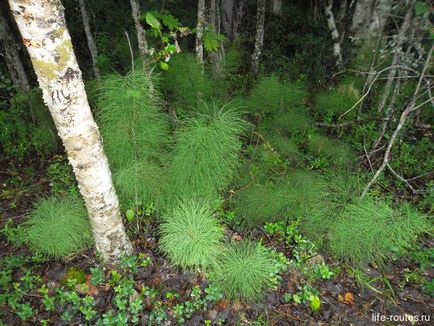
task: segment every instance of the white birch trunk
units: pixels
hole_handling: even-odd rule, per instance
[[[0,14],[0,40],[2,47],[4,51],[4,55],[5,61],[13,83],[21,89],[25,91],[30,91],[30,83],[22,61],[22,59],[16,43],[14,39],[12,39],[12,32],[4,16],[6,12]]]
[[[372,16],[372,12],[373,12],[376,0],[357,0],[356,6],[354,11],[352,20],[351,31],[354,37],[358,38],[362,38],[364,37]]]
[[[49,109],[75,174],[80,191],[85,201],[91,224],[96,247],[103,259],[107,262],[115,262],[121,255],[132,252],[132,246],[128,239],[123,226],[117,197],[113,185],[107,159],[103,151],[101,138],[90,109],[81,74],[73,49],[70,36],[65,23],[63,8],[60,0],[41,1],[15,0],[9,0],[10,7],[22,36],[23,41],[28,51],[40,85],[43,93],[43,98]]]
[[[339,33],[337,29],[334,17],[332,10],[333,5],[333,1],[332,0],[328,0],[327,3],[324,8],[328,25],[329,29],[330,30],[332,39],[334,43],[333,46],[333,51],[334,55],[336,58],[336,65],[339,66],[342,64],[342,59],[341,46],[340,42]]]
[[[254,76],[258,75],[259,67],[259,60],[261,56],[262,52],[264,35],[265,13],[265,8],[266,0],[257,0],[257,4],[256,27],[256,32],[254,50],[252,56],[251,69]]]
[[[272,12],[274,15],[281,16],[282,14],[282,0],[272,0]]]
[[[198,58],[198,60],[203,66],[204,59],[203,38],[206,20],[205,11],[205,0],[198,0],[197,24],[196,33],[196,41],[195,48],[196,54]]]
[[[85,5],[84,0],[79,0],[79,4],[85,32],[88,46],[92,61],[92,66],[95,78],[99,81],[101,77],[100,72],[96,64],[97,62],[98,53],[96,45],[94,41],[93,36],[90,29],[89,18],[86,9]]]
[[[143,64],[144,68],[146,65],[146,57],[149,53],[148,46],[146,38],[145,31],[140,21],[140,5],[138,0],[130,0],[130,2],[132,10],[132,14],[135,25],[136,31],[137,31],[137,35],[139,51]]]

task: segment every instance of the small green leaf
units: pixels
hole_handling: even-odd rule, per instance
[[[172,53],[176,52],[176,46],[173,44],[168,44],[165,49],[167,52]]]
[[[285,293],[283,297],[283,298],[286,303],[290,302],[292,298],[292,294],[290,293]]]
[[[429,8],[427,4],[422,1],[417,1],[415,5],[415,12],[417,16],[422,15],[428,12],[429,12]]]
[[[129,222],[131,222],[134,218],[135,215],[133,210],[131,209],[130,209],[126,211],[126,217]]]
[[[319,297],[316,295],[312,295],[309,299],[310,303],[310,307],[312,311],[318,311],[320,308],[321,303]]]
[[[166,62],[160,61],[160,67],[162,70],[166,70],[166,72],[169,68],[169,66]]]
[[[146,21],[151,27],[156,29],[160,29],[160,23],[151,12],[147,12],[149,13],[146,13]]]
[[[293,301],[298,304],[302,303],[301,302],[301,299],[299,295],[295,294],[292,296]]]

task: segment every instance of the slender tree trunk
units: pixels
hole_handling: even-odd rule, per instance
[[[262,52],[264,35],[265,15],[265,10],[266,0],[257,0],[257,4],[256,27],[256,32],[254,50],[252,55],[251,70],[253,75],[256,76],[259,70],[259,60],[261,56]]]
[[[328,25],[331,35],[333,42],[334,42],[333,49],[334,56],[336,57],[336,65],[339,66],[342,64],[342,60],[341,45],[339,35],[332,10],[333,5],[333,1],[331,0],[327,0],[327,3],[324,8]]]
[[[137,32],[137,36],[139,51],[142,60],[143,66],[144,67],[146,66],[146,62],[147,56],[149,52],[148,47],[145,31],[140,21],[140,7],[139,0],[130,0],[130,2],[132,10],[132,14],[135,25],[136,30]]]
[[[92,65],[95,77],[98,81],[102,77],[100,76],[100,72],[96,64],[97,60],[98,54],[97,48],[94,41],[93,36],[90,29],[89,18],[86,9],[85,5],[84,0],[79,0],[79,4],[82,18],[85,32],[88,46],[91,56],[92,61]]]
[[[396,73],[398,68],[397,66],[401,58],[402,52],[402,47],[406,39],[407,33],[412,21],[413,13],[413,5],[411,5],[406,14],[399,30],[396,43],[396,47],[395,47],[391,65],[393,68],[389,70],[386,84],[380,101],[376,112],[381,112],[386,104],[387,100],[388,100],[394,79]]]
[[[196,54],[200,63],[203,65],[204,59],[203,38],[204,31],[205,29],[206,19],[206,15],[205,11],[206,9],[205,4],[205,0],[198,0],[197,24],[196,33],[196,41],[195,48]]]
[[[3,11],[0,15],[0,44],[2,44],[3,52],[6,64],[12,80],[14,84],[24,91],[30,91],[30,83],[26,72],[22,60],[18,47],[15,41],[12,37],[13,35],[5,16],[7,13]]]
[[[229,41],[230,42],[232,42],[234,38],[234,27],[235,5],[235,1],[233,0],[221,0],[222,16],[222,28],[225,35]]]
[[[378,1],[372,12],[372,17],[369,25],[367,29],[368,35],[371,37],[382,34],[385,26],[388,19],[388,16],[392,6],[392,0],[378,0]]]
[[[220,77],[222,73],[222,65],[224,53],[223,43],[221,43],[218,49],[209,53],[209,58],[211,62],[214,76]],[[213,27],[215,33],[220,33],[220,9],[219,11],[220,5],[220,0],[210,0],[209,17],[209,22]]]
[[[282,0],[272,0],[272,12],[274,15],[281,16],[282,14]]]
[[[365,36],[369,23],[371,19],[375,4],[376,0],[357,0],[357,1],[353,15],[351,27],[351,31],[354,37],[358,38],[362,38]]]
[[[241,22],[242,22],[244,16],[246,0],[238,0],[236,3],[236,10],[233,28],[233,37],[234,39],[238,36]]]
[[[88,211],[96,247],[106,262],[115,262],[121,255],[132,252],[132,246],[128,239],[123,226],[117,197],[113,185],[107,159],[103,151],[101,138],[90,109],[81,74],[73,49],[70,36],[64,18],[64,10],[60,0],[40,1],[16,0],[9,0],[11,10],[14,16],[21,34],[23,41],[27,48],[41,88],[43,93],[43,98],[50,111],[74,172]]]

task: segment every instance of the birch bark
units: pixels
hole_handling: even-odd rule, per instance
[[[79,4],[85,32],[88,46],[92,61],[92,66],[95,78],[99,81],[101,77],[100,72],[96,64],[97,62],[98,53],[96,45],[94,41],[93,36],[90,29],[89,18],[86,9],[85,5],[84,0],[79,0]]]
[[[206,19],[205,12],[205,0],[198,0],[197,24],[196,33],[196,41],[195,48],[196,54],[200,63],[203,65],[204,59],[203,40],[203,36],[205,28]]]
[[[103,259],[107,262],[114,262],[122,255],[132,252],[132,246],[126,235],[122,222],[117,198],[113,185],[107,159],[103,151],[102,143],[99,131],[91,113],[80,70],[73,49],[70,36],[65,23],[63,6],[59,0],[42,1],[16,0],[9,0],[10,7],[19,29],[24,43],[28,51],[40,85],[43,93],[43,98],[50,111],[74,172],[89,215],[96,247]]]
[[[253,75],[256,76],[259,70],[259,60],[262,53],[264,35],[265,13],[265,8],[266,0],[257,0],[257,4],[256,27],[256,32],[254,50],[252,55],[251,70]]]
[[[339,35],[332,10],[333,5],[333,1],[332,0],[328,0],[324,8],[328,25],[329,29],[330,30],[332,39],[334,43],[333,46],[333,51],[334,55],[336,58],[336,65],[339,66],[342,64],[342,60],[341,45]]]
[[[141,24],[140,19],[140,5],[138,0],[130,0],[130,2],[132,10],[132,14],[137,34],[138,45],[141,58],[143,63],[143,67],[147,66],[146,65],[146,57],[149,51],[144,28]]]

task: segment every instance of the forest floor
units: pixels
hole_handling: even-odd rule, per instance
[[[63,261],[38,261],[23,247],[18,247],[11,243],[10,218],[14,226],[22,221],[34,200],[49,189],[49,183],[38,161],[32,166],[18,166],[13,170],[8,169],[1,172],[0,179],[1,188],[0,253],[0,295],[4,296],[14,281],[22,284],[21,293],[17,299],[21,305],[13,309],[4,302],[0,302],[0,325],[41,324],[44,319],[49,325],[66,325],[97,324],[91,312],[86,319],[85,308],[72,309],[73,303],[55,305],[49,310],[44,295],[62,295],[65,277],[73,271],[78,271],[84,275],[83,279],[72,284],[80,297],[93,296],[93,307],[99,316],[106,316],[104,324],[109,324],[110,311],[122,311],[121,304],[117,299],[120,289],[115,283],[121,284],[124,277],[132,279],[132,288],[127,296],[130,306],[129,314],[133,316],[131,303],[140,293],[144,293],[144,302],[136,316],[138,324],[143,325],[150,323],[165,325],[183,324],[188,325],[334,325],[429,325],[429,322],[402,322],[411,318],[433,317],[434,305],[432,298],[423,292],[422,286],[417,283],[417,277],[433,278],[434,270],[430,266],[421,270],[417,263],[408,257],[390,264],[380,272],[376,266],[371,266],[360,273],[333,260],[324,254],[316,254],[303,261],[301,270],[291,264],[281,276],[277,290],[268,292],[261,302],[254,303],[230,302],[225,300],[218,294],[213,294],[203,274],[183,271],[172,266],[157,250],[158,225],[150,220],[139,226],[142,231],[139,237],[137,232],[130,235],[137,253],[143,253],[145,264],[136,261],[124,264],[119,274],[104,268],[100,280],[89,282],[94,275],[98,260],[92,250],[75,255]],[[259,238],[268,246],[273,247],[292,261],[298,244],[287,246],[280,236],[268,234],[259,228],[248,236]],[[334,275],[321,278],[311,277],[302,271],[310,266],[319,265],[325,261]],[[321,308],[313,310],[305,296],[312,291],[319,294]],[[246,235],[230,226],[225,230],[228,237],[240,239]],[[65,309],[76,313],[65,317]],[[26,313],[24,303],[32,308]],[[127,227],[134,229],[137,225],[131,224]],[[78,283],[88,284],[82,289]],[[4,278],[9,273],[12,278]],[[112,324],[122,324],[112,320]]]

